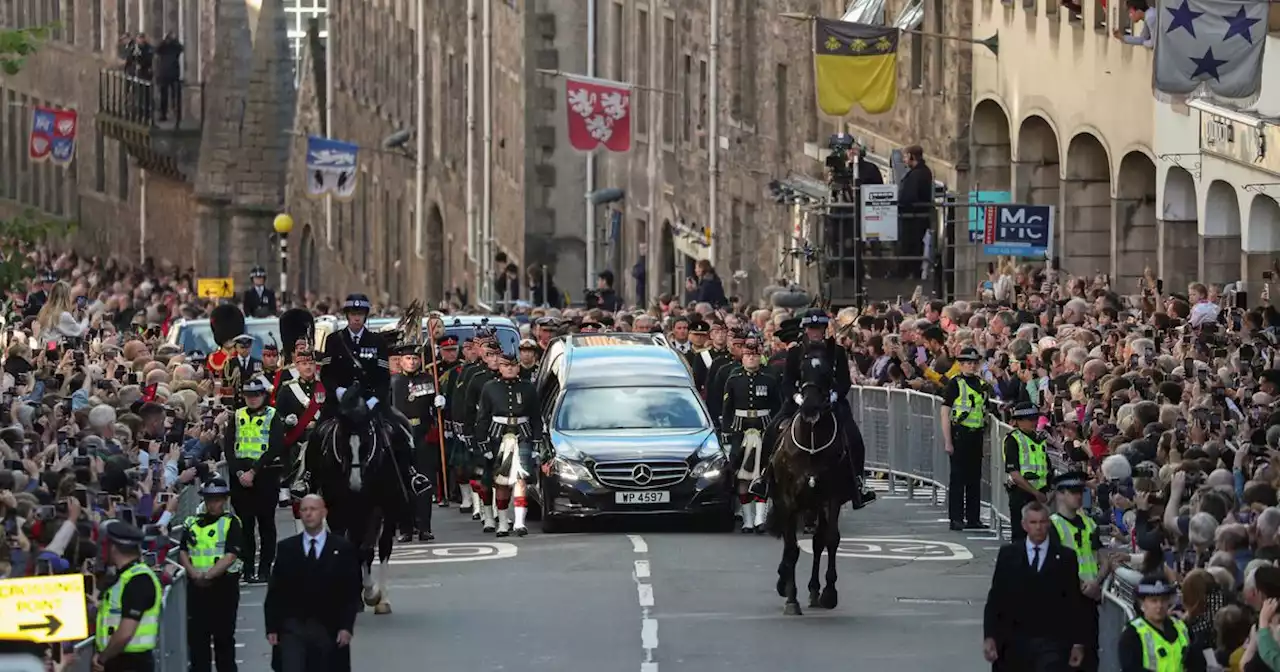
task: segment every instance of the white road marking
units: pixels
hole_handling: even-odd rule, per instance
[[[926,561],[965,561],[974,559],[972,553],[962,545],[950,542],[917,538],[891,537],[855,537],[842,539],[836,555],[843,557],[889,560]],[[813,543],[811,539],[804,539],[799,542],[800,549],[808,553],[813,554]]]
[[[632,544],[633,550],[636,553],[648,553],[648,546],[644,539],[638,535],[627,535]]]
[[[518,554],[518,547],[514,544],[499,542],[471,542],[469,543],[444,543],[411,548],[396,548],[389,562],[390,565],[410,565],[481,561],[512,558]]]
[[[655,654],[659,643],[658,632],[658,622],[651,612],[654,605],[654,593],[651,581],[651,569],[649,559],[634,561],[634,572],[632,577],[636,584],[638,602],[641,608],[641,631],[640,636],[643,652],[643,656],[640,667],[641,672],[659,672],[659,666],[655,659]],[[627,535],[636,554],[648,554],[648,545],[640,535]]]
[[[654,596],[652,586],[646,583],[637,583],[638,600],[641,607],[650,607],[654,606]]]

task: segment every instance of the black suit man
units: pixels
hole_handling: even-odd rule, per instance
[[[264,317],[278,314],[278,306],[275,294],[272,290],[266,287],[266,270],[260,266],[255,266],[250,273],[252,286],[242,293],[242,307],[245,317]]]
[[[983,655],[996,672],[1065,672],[1081,663],[1084,655],[1080,591],[1076,556],[1071,550],[1049,542],[1049,512],[1043,504],[1032,502],[1022,508],[1022,525],[1027,534],[1026,539],[1006,545],[1000,549],[984,613]]]
[[[350,646],[356,618],[361,608],[361,571],[355,547],[342,536],[328,534],[324,527],[327,511],[323,499],[316,495],[308,495],[300,502],[300,514],[304,529],[303,533],[283,540],[277,545],[277,559],[271,574],[264,605],[265,624],[269,643],[273,646],[273,669],[277,672],[349,672],[351,668]]]
[[[244,406],[243,398],[239,389],[247,382],[263,373],[263,364],[261,360],[252,356],[251,351],[254,341],[253,337],[243,333],[234,340],[235,346],[233,355],[227,359],[224,368],[224,376],[227,380],[232,381],[235,390],[234,405],[236,409]]]

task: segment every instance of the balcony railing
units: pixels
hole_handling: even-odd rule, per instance
[[[198,84],[189,84],[181,81],[164,84],[130,75],[120,70],[103,70],[99,77],[99,113],[128,123],[160,129],[175,130],[198,128],[203,115],[203,87]]]

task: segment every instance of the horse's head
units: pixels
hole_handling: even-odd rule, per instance
[[[370,412],[365,398],[361,391],[358,387],[352,386],[344,391],[343,395],[339,400],[339,415],[346,426],[362,426],[366,421]]]
[[[835,384],[832,365],[833,357],[825,342],[811,342],[804,346],[799,379],[799,391],[801,398],[799,409],[800,417],[809,422],[815,422],[830,405],[830,396]]]

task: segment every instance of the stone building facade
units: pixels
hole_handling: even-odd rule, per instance
[[[43,217],[65,220],[77,226],[68,242],[82,252],[138,260],[142,250],[142,222],[147,221],[146,255],[190,267],[195,262],[194,229],[188,225],[194,213],[190,182],[179,176],[143,172],[125,143],[101,130],[99,110],[100,72],[118,66],[117,36],[142,29],[154,36],[171,31],[190,38],[184,64],[191,74],[199,63],[199,29],[205,9],[194,0],[184,5],[186,16],[178,17],[178,4],[116,0],[40,0],[0,3],[0,28],[26,28],[57,23],[62,25],[15,76],[0,75],[0,220],[31,210]],[[78,116],[75,160],[66,168],[29,161],[27,148],[34,107],[76,110]]]

